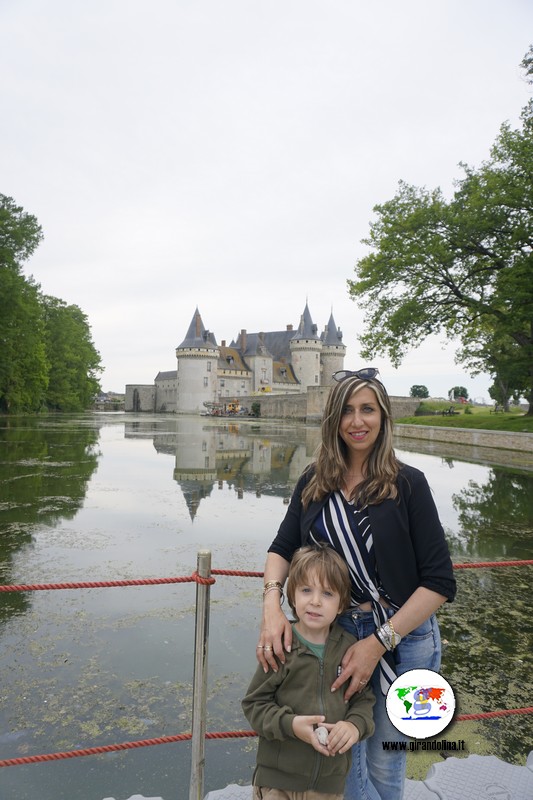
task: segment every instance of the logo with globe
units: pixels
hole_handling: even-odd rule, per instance
[[[449,683],[438,673],[432,670],[415,669],[407,672],[397,678],[391,685],[387,693],[386,706],[389,718],[394,727],[402,733],[416,739],[423,739],[437,735],[451,723],[455,709],[455,695]]]

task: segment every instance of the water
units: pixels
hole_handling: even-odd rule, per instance
[[[267,548],[283,516],[292,487],[317,446],[319,429],[301,424],[166,416],[99,414],[79,416],[0,418],[0,583],[39,583],[191,575],[200,548],[212,550],[214,569],[262,570]],[[0,594],[0,759],[190,732],[193,660],[195,584]],[[443,672],[458,693],[460,713],[530,705],[532,612],[530,567],[507,569],[458,571],[459,599],[438,612],[446,645]],[[421,453],[424,444],[398,440],[398,456],[427,473],[456,562],[530,558],[533,526],[533,471],[505,465],[505,453],[499,453],[494,464],[481,463],[483,452],[458,448],[457,454],[436,445]],[[125,752],[0,770],[1,800],[122,800],[136,793],[168,800],[186,800],[189,791],[190,743],[182,742]],[[249,729],[238,703],[254,669],[260,610],[261,580],[256,578],[218,577],[212,590],[207,731]],[[470,752],[491,752],[522,765],[533,746],[533,717],[520,716],[469,726],[458,722],[446,737],[466,740]],[[233,782],[250,783],[254,761],[255,739],[207,741],[205,792]]]

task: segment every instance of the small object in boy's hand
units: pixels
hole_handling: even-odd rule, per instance
[[[327,729],[323,726],[319,726],[321,727],[317,727],[315,731],[320,744],[327,745],[328,737],[329,734]]]

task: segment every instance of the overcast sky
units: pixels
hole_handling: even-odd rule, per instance
[[[128,0],[0,0],[0,69],[2,121],[0,128],[0,190],[37,217],[46,237],[26,267],[47,293],[80,306],[88,317],[104,368],[103,390],[123,391],[125,383],[151,383],[158,371],[175,369],[175,347],[183,340],[196,307],[218,341],[235,339],[239,331],[283,330],[289,322],[297,327],[306,302],[320,331],[332,312],[345,337],[347,368],[361,366],[357,336],[363,329],[363,317],[345,288],[358,258],[366,252],[360,241],[368,232],[374,205],[392,198],[400,180],[450,193],[461,161],[477,167],[486,158],[504,120],[515,126],[531,92],[518,66],[533,39],[533,3],[528,0],[156,0],[152,3]],[[414,383],[425,383],[433,396],[444,395],[453,384],[465,385],[473,398],[488,398],[489,377],[473,379],[454,363],[454,349],[435,339],[409,355],[397,371],[383,357],[373,360],[392,394],[407,394]]]

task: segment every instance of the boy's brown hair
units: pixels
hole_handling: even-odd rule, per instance
[[[291,562],[286,589],[287,599],[293,613],[296,617],[294,598],[297,587],[305,585],[309,582],[310,573],[315,572],[319,582],[323,586],[338,592],[340,599],[339,604],[342,611],[350,606],[351,585],[348,568],[344,560],[333,548],[326,544],[317,544],[315,545],[302,547],[295,551]]]

